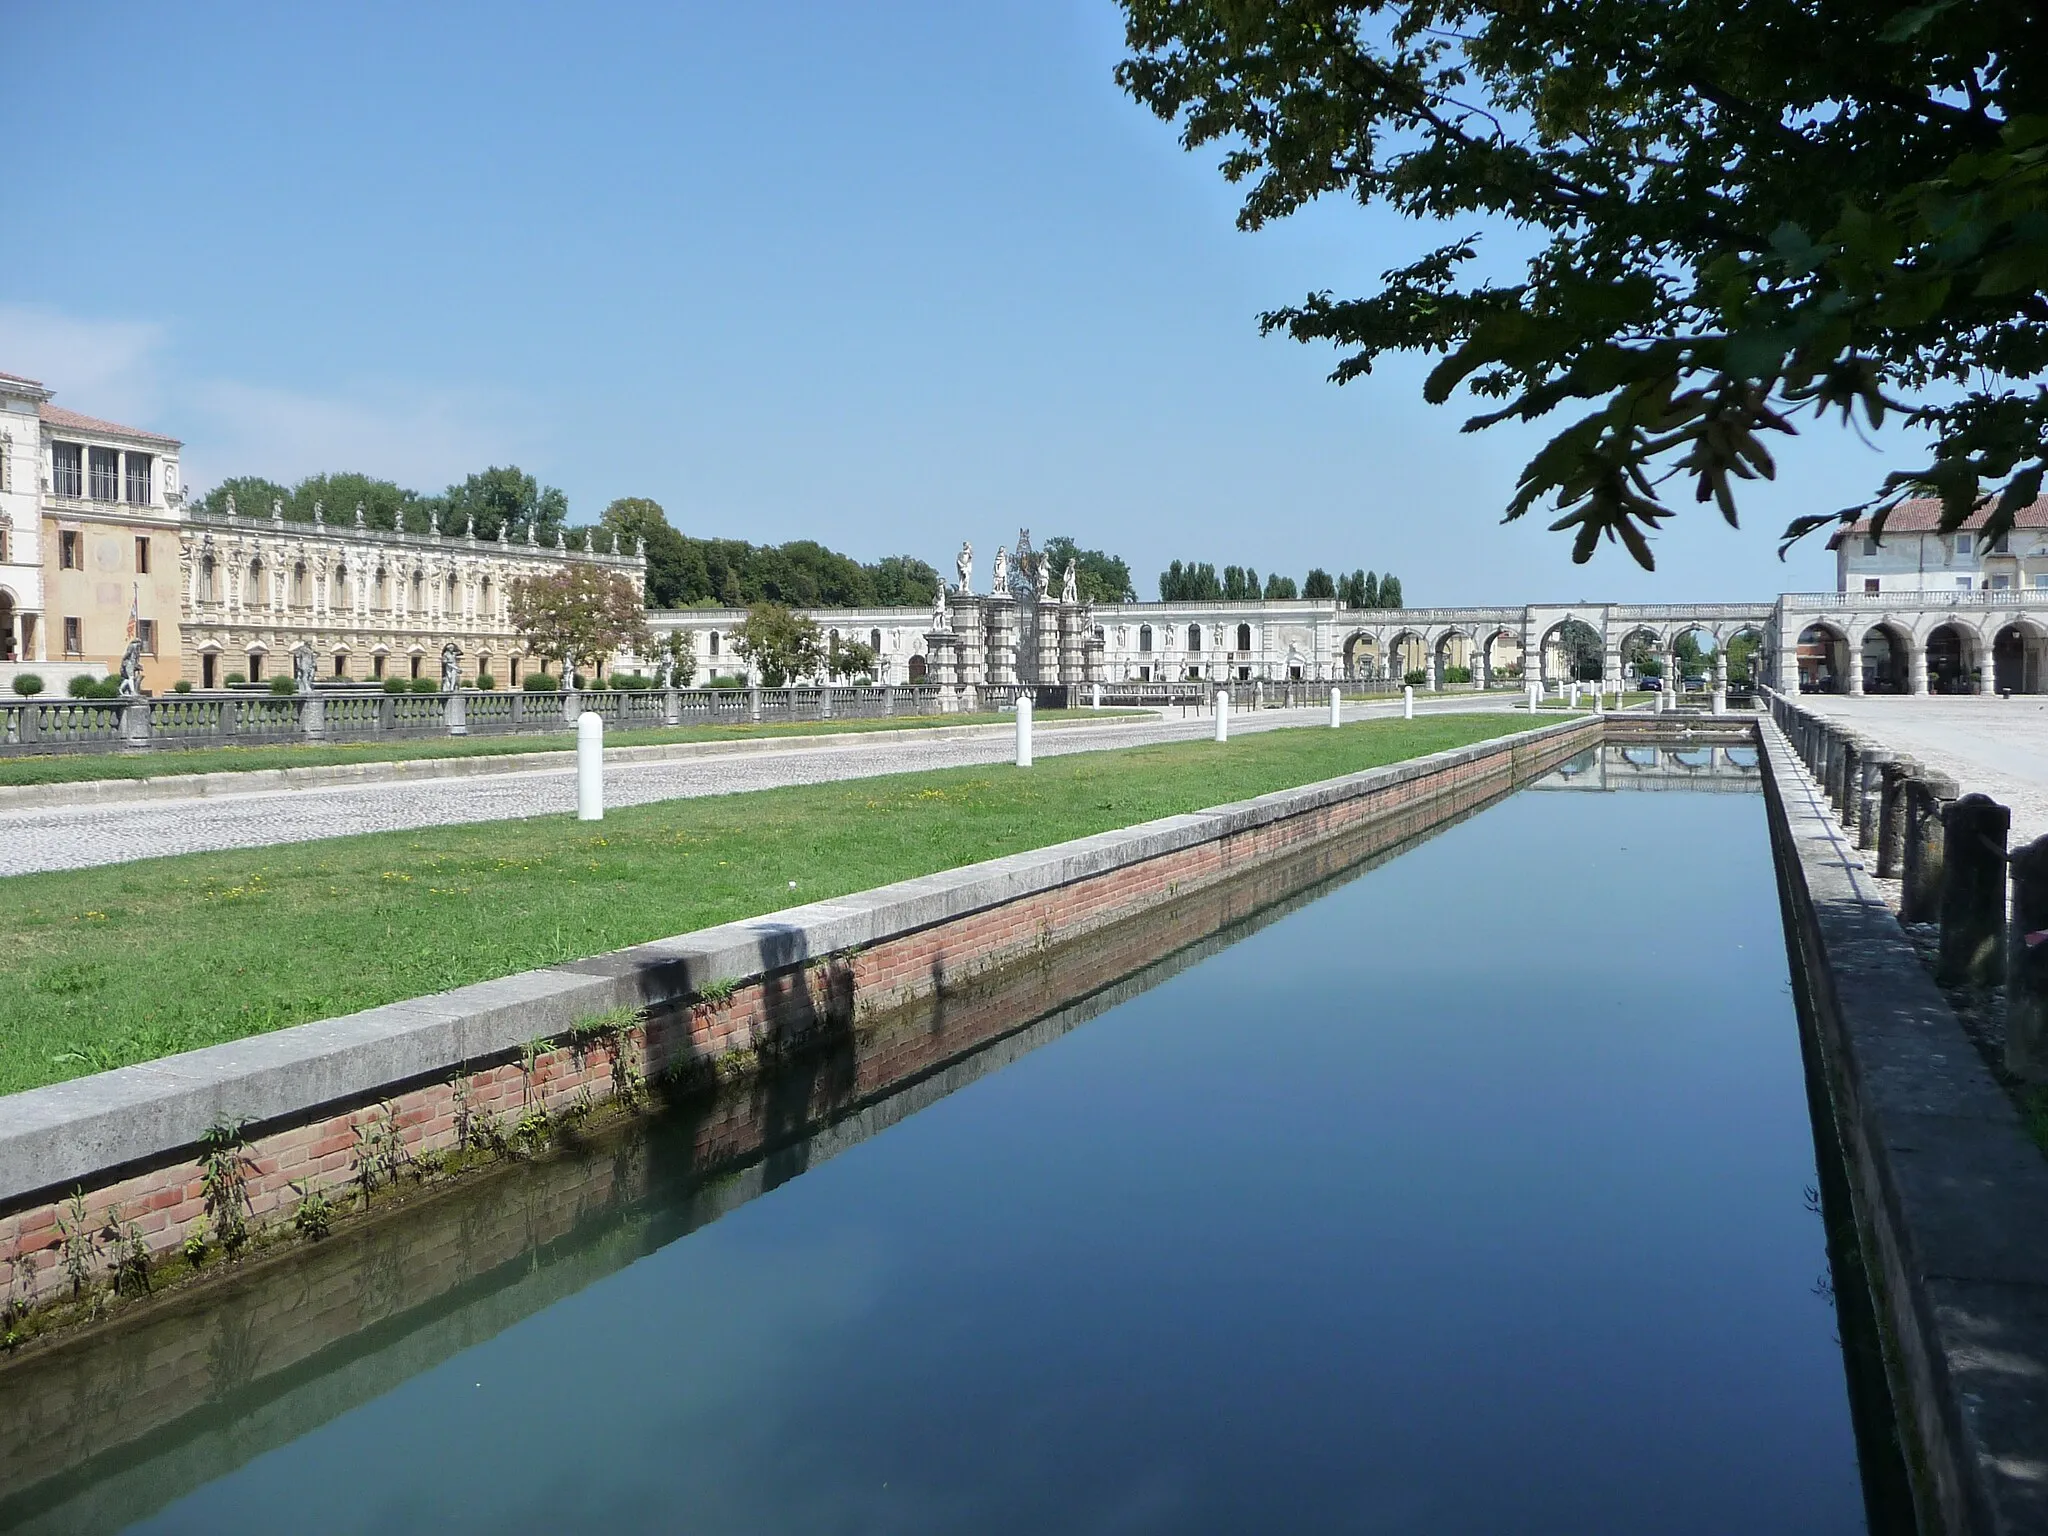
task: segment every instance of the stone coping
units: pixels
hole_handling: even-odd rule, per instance
[[[0,785],[0,811],[187,799],[520,772],[561,772],[574,768],[574,747],[527,752],[374,760],[350,763],[160,775],[141,779],[100,779],[26,785]],[[610,747],[605,752],[607,763],[627,764],[766,753],[829,750],[848,746],[869,747],[1010,734],[1015,728],[1005,721],[978,724],[853,731]],[[1108,729],[1150,722],[1156,711],[1135,712],[1125,706],[1102,720],[1050,720],[1034,727],[1042,730]],[[546,734],[574,735],[568,730]]]
[[[1888,1321],[1898,1423],[1946,1531],[2048,1530],[2048,1164],[1897,924],[1871,872],[1774,720],[1760,720],[1774,843],[1823,1058],[1880,1313]]]
[[[248,1121],[253,1128],[294,1120],[321,1106],[384,1097],[400,1086],[510,1056],[531,1041],[557,1036],[602,1013],[686,1003],[709,986],[743,982],[1347,801],[1560,734],[1600,729],[1597,718],[1580,717],[1456,749],[1198,812],[1175,816],[602,954],[0,1097],[0,1206],[177,1153],[220,1121]]]

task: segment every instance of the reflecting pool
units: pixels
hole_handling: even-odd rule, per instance
[[[361,1305],[379,1320],[274,1370],[236,1361],[211,1405],[0,1502],[0,1522],[50,1529],[377,1531],[834,1531],[1854,1532],[1866,1528],[1801,1058],[1762,806],[1753,794],[1519,794],[1110,994],[709,1181],[691,1168],[703,1123],[669,1115],[624,1144],[506,1174],[412,1228],[389,1284],[452,1251],[476,1269],[419,1304]],[[486,1264],[485,1202],[526,1199],[533,1240]],[[272,1310],[314,1309],[313,1280],[286,1274],[256,1287]],[[199,1315],[187,1325],[215,1353],[275,1348]],[[551,1191],[576,1178],[616,1190],[561,1217]]]

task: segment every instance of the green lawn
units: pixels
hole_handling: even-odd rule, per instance
[[[160,750],[131,756],[114,753],[23,756],[0,759],[0,785],[45,784],[422,759],[507,755],[574,750],[574,732],[561,731],[548,734],[378,741],[324,745],[278,745]],[[852,733],[1005,723],[1014,719],[1010,714],[984,713],[755,724],[742,723],[617,731],[607,733],[607,746],[636,746],[803,735]],[[1136,715],[1142,710],[1040,710],[1035,725]]]
[[[1050,757],[1031,770],[986,766],[660,803],[616,810],[595,826],[556,816],[158,859],[96,869],[0,879],[0,1092],[8,1092],[498,976],[1525,730],[1526,715],[1456,715],[1245,735],[1226,745],[1198,742]]]

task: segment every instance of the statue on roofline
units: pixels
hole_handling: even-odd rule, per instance
[[[956,559],[956,570],[958,577],[958,592],[962,595],[970,595],[972,591],[973,549],[971,542],[964,542]]]
[[[992,596],[1007,596],[1009,583],[1009,554],[1006,547],[999,546],[994,558],[994,567],[992,577]]]
[[[1071,605],[1078,603],[1077,576],[1076,562],[1070,559],[1063,574],[1061,602]]]

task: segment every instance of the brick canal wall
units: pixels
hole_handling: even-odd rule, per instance
[[[153,1258],[173,1252],[204,1223],[217,1239],[224,1213],[209,1209],[199,1145],[209,1126],[243,1124],[228,1196],[241,1220],[257,1230],[289,1221],[305,1192],[344,1197],[370,1159],[425,1156],[518,1139],[520,1124],[559,1118],[650,1080],[705,1081],[806,1058],[880,1013],[1070,942],[1296,852],[1381,824],[1405,836],[1499,795],[1601,739],[1599,719],[1579,719],[1417,760],[562,965],[12,1096],[0,1104],[0,1267],[15,1305],[61,1297],[71,1286],[63,1236],[74,1191],[100,1244],[90,1250],[97,1284],[131,1232]]]

